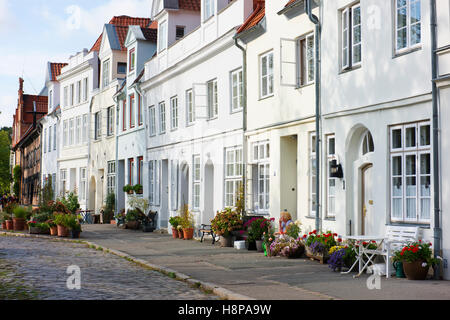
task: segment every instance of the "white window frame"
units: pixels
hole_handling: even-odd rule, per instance
[[[154,106],[150,106],[149,109],[149,131],[150,137],[152,137],[156,135],[156,107]]]
[[[80,80],[76,82],[76,93],[77,91],[76,98],[76,103],[79,104],[81,103],[81,94],[82,96],[81,91],[82,89],[81,84],[81,80]]]
[[[299,62],[300,86],[306,86],[315,83],[315,33],[310,33],[298,39],[299,53]],[[309,46],[310,43],[312,43],[312,47]]]
[[[63,90],[64,107],[68,107],[69,105],[69,98],[68,93],[69,87],[67,86],[65,86]]]
[[[159,52],[161,52],[166,49],[167,49],[168,29],[168,24],[166,19],[159,24],[158,46]]]
[[[154,205],[155,203],[155,193],[154,195],[155,187],[155,169],[154,171],[155,162],[154,160],[150,160],[149,163],[149,203],[150,205]]]
[[[94,135],[94,140],[100,140],[101,138],[101,111],[99,111],[94,114],[94,131],[95,137]]]
[[[57,124],[54,124],[53,127],[53,150],[56,150],[57,146]]]
[[[204,0],[204,11],[203,20],[205,21],[215,15],[215,0]]]
[[[395,49],[395,53],[400,54],[416,48],[420,47],[423,39],[423,32],[422,23],[423,15],[421,6],[423,1],[419,0],[406,0],[406,6],[398,8],[398,0],[394,0],[394,14],[395,26],[394,31],[395,35],[394,37],[395,41],[394,45]],[[420,13],[420,21],[411,25],[411,3],[419,3]],[[420,42],[413,44],[411,42],[411,32],[413,25],[416,25],[419,24],[420,34]],[[406,26],[399,28],[398,13],[401,8],[406,8]],[[406,47],[399,48],[399,41],[398,43],[399,37],[399,31],[406,28]]]
[[[431,136],[431,125],[429,121],[424,121],[420,122],[398,125],[390,127],[390,184],[390,218],[392,222],[405,223],[431,224],[431,204],[433,192],[432,184],[433,174],[433,167],[431,157],[432,153],[431,140],[430,138],[430,145],[424,146],[420,146],[420,131],[421,127],[429,127],[428,135]],[[416,147],[406,147],[406,131],[409,128],[415,128]],[[407,196],[406,183],[408,177],[414,177],[416,181],[415,189],[416,189],[415,195]],[[392,141],[393,137],[392,132],[399,129],[401,130],[401,135],[402,147],[394,149]],[[406,170],[406,162],[408,156],[415,156],[415,173],[407,175]],[[429,196],[421,196],[421,177],[429,178],[430,183],[428,187],[430,188]],[[393,217],[394,199],[402,199],[402,217]],[[428,154],[430,157],[429,168],[430,173],[423,174],[420,161],[422,156]],[[393,191],[393,181],[397,178],[401,178],[402,186],[402,196],[394,196]],[[415,199],[415,206],[416,212],[415,217],[407,217],[407,199]],[[393,171],[393,158],[401,157],[401,175],[394,176]],[[421,211],[421,200],[426,199],[429,201],[429,209],[428,218],[422,218]]]
[[[194,98],[194,94],[192,89],[190,89],[186,91],[186,101],[187,121],[187,125],[192,125],[194,122],[195,124],[195,113]]]
[[[208,112],[208,120],[212,120],[217,118],[218,116],[218,88],[217,79],[214,79],[207,82],[207,90]]]
[[[63,147],[67,147],[68,145],[68,120],[64,120],[63,123]]]
[[[74,134],[75,118],[71,118],[69,121],[69,143],[68,141],[69,146],[72,146],[74,143]]]
[[[112,161],[108,161],[107,166],[107,194],[114,193],[115,193],[115,188],[116,168],[116,164],[114,160]]]
[[[358,3],[348,7],[341,11],[341,66],[342,70],[348,70],[357,67],[361,66],[362,62],[362,13],[360,3]],[[354,49],[359,47],[360,53],[360,61],[355,61]],[[356,42],[354,35],[356,29],[359,29],[361,38],[359,42]],[[359,24],[355,24],[354,16],[355,16],[355,10],[359,10],[359,15],[360,19]]]
[[[243,70],[244,69],[240,68],[239,69],[232,71],[230,75],[230,80],[231,86],[230,84],[231,92],[231,112],[234,112],[239,111],[243,109]]]
[[[242,146],[235,146],[237,147],[224,148],[224,161],[225,165],[224,168],[225,172],[224,177],[224,207],[234,207],[236,203],[236,196],[239,189],[242,184],[243,170],[243,150]]]
[[[252,200],[254,201],[253,206],[257,213],[266,214],[269,212],[270,208],[270,143],[267,139],[263,141],[259,141],[252,144],[252,148],[253,152],[252,157],[253,163],[256,167],[256,179],[254,180],[256,191]],[[264,175],[262,178],[262,173]]]
[[[259,67],[260,77],[259,81],[260,87],[260,97],[261,99],[269,97],[274,95],[274,54],[273,50],[263,54],[259,58]],[[263,70],[263,60],[266,59],[266,69],[268,70]],[[272,70],[270,67],[270,59],[272,62]],[[266,84],[264,87],[264,79],[266,79]],[[266,90],[266,94],[263,94],[264,89]]]
[[[51,152],[52,148],[51,145],[52,147],[52,126],[49,126],[48,129],[48,152]]]
[[[64,195],[67,189],[67,169],[61,169],[60,172],[60,189],[59,191],[60,195]]]
[[[85,168],[80,168],[80,200],[86,200],[86,196],[87,180],[87,168],[83,167]]]
[[[88,99],[88,77],[87,77],[83,79],[83,100],[85,103]]]
[[[81,144],[82,140],[81,142],[82,137],[81,134],[82,134],[81,129],[82,131],[82,117],[80,116],[79,115],[76,119],[76,126],[75,133],[76,131],[75,138],[75,144]]]
[[[178,97],[177,96],[170,98],[170,105],[171,125],[171,130],[173,131],[178,129],[179,119],[178,101]]]
[[[82,142],[85,143],[87,142],[88,138],[88,116],[89,115],[85,114],[83,116],[83,123],[82,138]]]
[[[193,183],[192,190],[192,206],[193,210],[198,210],[200,209],[201,195],[201,160],[200,155],[193,155],[192,178],[192,185]]]
[[[106,59],[108,60],[103,61],[102,68],[102,88],[105,88],[109,85],[110,81],[110,59]]]
[[[327,138],[327,194],[327,217],[330,218],[335,218],[336,216],[336,200],[337,182],[338,178],[332,178],[330,175],[330,162],[334,160],[336,160],[336,140],[335,135],[328,135]],[[330,153],[330,142],[333,138],[334,142],[334,153]],[[331,182],[334,182],[334,194],[332,194],[331,189]],[[333,203],[334,205],[334,210],[332,210],[330,204]]]
[[[159,129],[160,129],[159,133],[161,134],[165,134],[166,132],[166,113],[165,102],[163,101],[164,102],[160,102],[158,106],[159,106]]]
[[[114,135],[114,106],[112,106],[107,108],[107,136],[111,136]]]
[[[313,198],[317,198],[316,189],[314,186],[316,178],[316,152],[315,147],[316,149],[315,139],[317,138],[315,132],[311,132],[309,135],[309,201],[308,199],[309,205],[309,217],[316,217],[316,204],[313,200]]]
[[[128,99],[130,107],[130,124],[129,122],[130,129],[134,128],[136,125],[136,97],[134,94],[130,94],[132,95],[129,95]]]

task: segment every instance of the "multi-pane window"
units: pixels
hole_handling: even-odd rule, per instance
[[[76,103],[79,104],[81,103],[81,80],[79,81],[77,81],[76,86],[76,93],[77,91],[76,99]]]
[[[74,105],[75,93],[75,91],[74,93],[75,89],[74,84],[71,84],[70,87],[70,106],[73,106]]]
[[[208,118],[211,119],[216,118],[218,114],[218,94],[217,79],[210,81],[207,84],[207,89],[208,109]]]
[[[300,68],[299,72],[300,74],[300,85],[302,86],[310,84],[314,82],[315,74],[315,63],[314,50],[315,46],[314,39],[314,34],[311,34],[299,40]]]
[[[68,93],[68,86],[65,86],[63,90],[63,96],[64,106],[67,107],[68,105],[68,98],[69,100]]]
[[[83,100],[85,103],[88,99],[88,78],[86,78],[88,77],[84,78],[83,83]]]
[[[337,178],[330,177],[330,161],[336,160],[335,145],[335,136],[327,136],[327,157],[328,161],[327,166],[327,217],[335,217],[336,211],[336,188]]]
[[[342,69],[349,69],[356,66],[360,65],[362,60],[361,16],[361,8],[359,3],[350,7],[349,7],[342,11],[342,42],[341,47]]]
[[[200,207],[200,197],[201,177],[201,171],[200,156],[198,155],[194,155],[193,158],[193,208],[195,209],[199,209]]]
[[[126,98],[122,103],[122,130],[125,131],[126,131],[127,125],[126,127],[127,111],[127,107]]]
[[[176,130],[178,127],[178,99],[177,97],[173,97],[170,101],[170,106],[171,124],[171,128],[172,130]]]
[[[114,107],[109,107],[107,110],[107,136],[109,136],[113,135],[114,131]]]
[[[54,124],[53,129],[53,150],[56,150],[57,142],[57,126],[58,125]],[[54,179],[53,181],[55,181]]]
[[[94,139],[97,140],[101,138],[101,113],[100,111],[94,114]]]
[[[255,171],[256,176],[254,181],[255,185],[254,187],[256,192],[254,192],[256,198],[254,207],[257,212],[259,211],[266,212],[270,209],[270,204],[270,145],[268,141],[263,141],[261,142],[257,142],[253,144],[253,161],[255,164]]]
[[[237,70],[231,73],[231,91],[232,111],[235,111],[240,109],[243,108],[243,73],[242,69]]]
[[[48,129],[48,152],[51,152],[52,148],[51,150],[52,140],[52,129],[51,125]]]
[[[225,149],[225,207],[234,207],[236,203],[237,194],[242,184],[243,166],[242,147],[235,147],[231,148]]]
[[[431,129],[429,121],[395,126],[390,128],[390,154],[391,166],[390,170],[391,184],[391,220],[396,222],[429,223],[431,215],[431,206],[432,188],[431,181],[432,177],[431,158]]]
[[[43,139],[43,150],[45,154],[47,151],[46,145],[47,141],[46,143],[47,135],[47,130],[48,129],[44,128]]]
[[[151,106],[150,108],[149,106],[149,132],[150,136],[154,136],[156,133],[156,115],[155,106]]]
[[[129,57],[129,70],[130,72],[134,71],[135,67],[135,56],[136,56],[135,52],[135,48],[134,48],[130,50]]]
[[[85,143],[87,142],[88,134],[88,117],[86,113],[84,116],[83,114],[83,128],[82,133],[83,137],[82,138],[82,142]]]
[[[74,125],[75,119],[73,118],[69,120],[69,144],[71,147],[74,143]]]
[[[421,25],[421,0],[395,0],[395,36],[396,50],[399,52],[412,48],[421,43],[422,34]]]
[[[141,126],[143,123],[143,114],[141,97],[138,93],[138,126]]]
[[[80,116],[79,115],[76,119],[76,128],[75,143],[77,144],[81,143],[81,139],[82,121],[82,117]]]
[[[86,168],[80,168],[80,200],[85,200],[86,198],[87,177],[87,172]]]
[[[64,147],[68,145],[68,120],[64,120],[63,123],[63,145]]]
[[[195,110],[193,102],[193,93],[192,89],[186,91],[186,102],[187,120],[187,124],[189,125],[195,122]]]
[[[128,184],[130,185],[134,185],[134,168],[135,166],[134,162],[134,158],[129,158],[128,161]]]
[[[317,196],[316,189],[316,177],[317,173],[316,158],[316,134],[311,132],[309,139],[310,143],[309,150],[309,162],[310,160],[309,169],[309,207],[310,207],[309,211],[309,215],[312,217],[316,215],[316,201]]]
[[[138,172],[137,180],[138,178],[137,183],[141,185],[142,185],[142,177],[143,161],[143,157],[141,156],[139,157],[138,158],[138,171],[137,174]]]
[[[215,0],[204,0],[204,20],[206,20],[210,18],[210,17],[214,15],[215,9]]]
[[[107,164],[107,194],[114,193],[115,193],[115,178],[116,176],[115,161],[109,161]]]
[[[154,196],[155,185],[154,168],[155,161],[151,160],[150,162],[149,160],[149,202],[150,204],[154,204],[155,201]]]
[[[158,38],[159,42],[159,51],[162,51],[167,48],[167,21],[163,21],[159,26],[159,34]]]
[[[156,160],[152,160],[150,161],[149,162],[149,200],[150,204],[157,206],[160,204],[160,192],[161,168],[160,164],[161,162]]]
[[[110,61],[109,59],[103,62],[102,75],[102,80],[103,88],[107,87],[109,85],[110,75]]]
[[[273,72],[273,52],[270,52],[260,56],[260,97],[262,98],[267,97],[273,94],[273,79],[274,81]]]
[[[64,195],[67,189],[66,187],[67,177],[67,169],[61,169],[60,172],[60,195]]]
[[[159,122],[160,134],[164,134],[166,131],[166,115],[165,106],[165,102],[161,102],[159,105]]]
[[[130,105],[130,128],[134,128],[135,126],[135,98],[134,94],[129,97]]]

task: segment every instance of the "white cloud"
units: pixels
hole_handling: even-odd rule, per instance
[[[11,18],[11,13],[9,9],[9,5],[7,0],[0,0],[0,34],[8,29],[7,27],[9,23],[12,19]]]

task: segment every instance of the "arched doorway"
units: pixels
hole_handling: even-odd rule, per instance
[[[204,174],[205,179],[204,190],[204,210],[201,221],[202,224],[211,224],[211,220],[215,217],[214,206],[214,166],[211,160],[208,160],[205,166],[205,176]]]
[[[347,234],[362,235],[374,234],[375,230],[378,230],[377,223],[384,223],[384,221],[378,221],[375,215],[373,195],[374,197],[374,170],[375,166],[374,159],[375,146],[373,137],[370,131],[364,125],[357,125],[351,131],[348,137],[346,145],[346,159],[345,163],[347,168],[345,176],[347,188],[346,196]]]

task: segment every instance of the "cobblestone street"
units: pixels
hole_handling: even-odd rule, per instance
[[[9,299],[89,300],[93,299],[100,300],[118,299],[135,300],[193,300],[218,299],[215,295],[207,294],[181,281],[176,280],[152,270],[146,269],[124,259],[111,254],[89,248],[83,244],[14,237],[0,236],[0,300]],[[79,266],[81,270],[81,290],[69,290],[66,286],[66,281],[70,275],[66,273],[67,267],[73,265]]]

